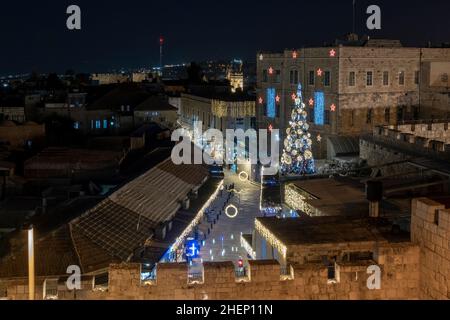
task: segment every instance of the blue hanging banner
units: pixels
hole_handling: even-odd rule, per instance
[[[319,91],[315,92],[315,97],[314,116],[314,123],[317,125],[324,125],[325,102],[325,97],[323,92]]]
[[[275,88],[267,88],[267,110],[266,108],[267,117],[271,118],[275,118],[276,116],[276,92]]]

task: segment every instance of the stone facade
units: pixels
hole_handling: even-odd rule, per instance
[[[369,132],[377,125],[393,125],[400,121],[421,117],[448,117],[448,99],[449,89],[434,79],[444,77],[450,57],[450,49],[389,47],[353,47],[339,46],[324,48],[306,48],[299,50],[288,50],[278,54],[258,54],[257,79],[258,96],[265,102],[258,105],[258,125],[262,128],[272,125],[279,128],[283,136],[290,117],[293,104],[291,96],[295,93],[298,81],[302,84],[304,98],[309,114],[313,114],[313,108],[308,103],[309,99],[314,97],[314,92],[321,91],[325,96],[325,104],[324,125],[315,125],[312,116],[309,121],[312,125],[310,130],[313,135],[319,134],[323,137],[330,135],[356,135]],[[269,87],[274,88],[280,97],[279,110],[275,118],[270,118],[265,115],[266,91]],[[325,138],[320,142],[315,142],[313,150],[316,158],[325,157],[326,147],[320,147],[320,143],[327,143]],[[317,75],[320,68],[322,75]],[[310,79],[310,72],[315,76]]]

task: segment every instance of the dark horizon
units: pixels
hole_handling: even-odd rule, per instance
[[[277,51],[311,45],[316,46],[331,42],[352,31],[352,0],[339,1],[319,0],[313,2],[299,1],[295,5],[289,0],[246,1],[233,7],[226,3],[213,3],[203,0],[176,1],[172,0],[154,3],[132,0],[125,3],[121,1],[89,1],[85,0],[67,1],[46,0],[30,3],[19,0],[2,4],[2,13],[0,19],[0,35],[3,40],[0,63],[0,75],[28,73],[35,71],[39,73],[61,72],[70,69],[80,72],[96,72],[124,68],[135,68],[159,65],[159,52],[158,41],[160,34],[165,37],[164,64],[175,64],[193,61],[240,58],[246,61],[255,61],[257,51]],[[377,38],[399,39],[406,46],[424,46],[429,42],[439,44],[450,41],[450,33],[446,16],[450,8],[450,3],[443,0],[430,0],[425,7],[420,2],[412,3],[406,0],[391,1],[383,0],[375,1],[357,0],[356,19],[356,33]],[[66,8],[72,4],[80,5],[82,12],[82,31],[69,31],[66,27]],[[365,26],[367,17],[366,8],[371,4],[378,4],[382,10],[382,31],[369,31]]]

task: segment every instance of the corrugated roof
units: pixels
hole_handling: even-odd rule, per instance
[[[180,207],[180,201],[187,197],[191,190],[199,188],[208,176],[208,171],[203,165],[184,165],[176,166],[171,159],[167,159],[141,176],[130,182],[78,218],[65,225],[52,234],[44,236],[41,242],[45,244],[45,254],[36,255],[36,265],[51,265],[46,269],[42,269],[42,275],[57,275],[64,274],[68,265],[75,264],[82,266],[83,272],[90,272],[107,267],[109,263],[128,260],[134,253],[134,251],[152,237],[158,224],[169,220],[176,214]],[[26,244],[19,262],[14,262],[15,251],[0,261],[0,277],[26,276]],[[18,264],[25,266],[22,271],[15,269]]]

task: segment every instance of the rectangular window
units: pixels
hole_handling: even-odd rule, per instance
[[[372,71],[368,71],[366,75],[366,85],[369,86],[373,86],[373,73]]]
[[[298,70],[291,70],[290,73],[290,84],[293,84],[294,85],[298,84]]]
[[[275,88],[267,88],[266,99],[267,103],[266,112],[267,117],[271,118],[275,118],[276,116],[276,93]]]
[[[385,122],[389,124],[390,122],[390,110],[391,109],[387,108],[385,110]]]
[[[367,112],[367,117],[366,122],[367,124],[371,124],[372,123],[373,109],[368,109]]]
[[[324,118],[325,104],[325,100],[324,93],[319,91],[315,92],[315,97],[314,116],[314,123],[317,125],[324,125]]]
[[[349,86],[353,87],[354,86],[356,85],[356,73],[354,72],[350,72],[349,75]]]
[[[400,71],[399,74],[399,85],[403,86],[404,84],[405,86],[405,73],[404,71]]]
[[[276,70],[275,73],[275,83],[280,83],[281,81],[281,72],[280,70]]]
[[[108,120],[103,120],[103,128],[106,129],[108,128]]]
[[[309,71],[308,83],[310,86],[314,86],[315,84],[315,71]]]
[[[264,69],[263,71],[262,78],[262,82],[267,82],[268,80],[268,74],[267,69]]]
[[[383,74],[383,86],[389,86],[389,73],[388,71],[384,71]]]
[[[325,71],[324,76],[324,86],[328,87],[331,86],[331,72],[329,71]]]
[[[101,121],[100,120],[96,120],[95,123],[95,129],[101,129]]]
[[[309,122],[313,123],[314,121],[314,107],[311,107],[309,111],[308,116]]]
[[[325,117],[324,121],[326,125],[330,125],[330,110],[325,110]]]
[[[439,226],[440,216],[440,212],[437,208],[437,210],[435,210],[434,219],[434,224],[438,226]]]
[[[415,71],[415,84],[418,85],[419,85],[420,81],[420,71]]]

